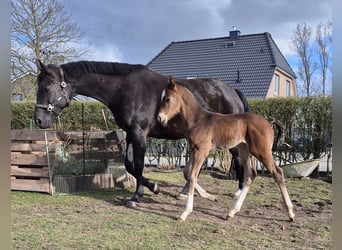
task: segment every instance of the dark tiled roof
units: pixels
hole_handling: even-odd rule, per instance
[[[241,35],[235,40],[230,37],[226,37],[178,42],[172,42],[146,65],[153,70],[165,75],[172,75],[179,78],[194,77],[219,79],[232,85],[233,87],[238,88],[244,93],[247,98],[256,97],[265,98],[274,73],[275,67],[279,68],[291,76],[295,78],[295,74],[289,65],[269,33],[265,33],[248,35]]]

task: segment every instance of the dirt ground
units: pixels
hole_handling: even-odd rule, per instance
[[[237,189],[237,182],[232,180],[225,180],[226,176],[221,176],[216,173],[207,172],[200,176],[199,184],[206,190],[216,196],[216,201],[210,201],[201,197],[197,194],[194,201],[194,211],[188,216],[187,221],[194,221],[201,220],[220,224],[233,226],[239,232],[246,232],[246,235],[251,234],[251,241],[255,231],[262,232],[266,235],[273,235],[270,239],[270,246],[277,248],[278,243],[272,240],[272,237],[277,240],[289,241],[294,244],[304,245],[309,249],[328,249],[332,247],[332,184],[326,181],[327,178],[313,179],[286,179],[287,187],[294,206],[294,211],[296,215],[294,222],[290,222],[288,216],[285,206],[278,187],[272,178],[268,176],[257,176],[248,194],[240,212],[239,211],[233,219],[226,220],[229,208],[235,203],[231,193]],[[161,187],[161,193],[158,195],[145,195],[142,202],[135,209],[149,213],[154,213],[168,216],[176,218],[175,215],[179,216],[185,207],[185,201],[176,199],[176,195],[182,190],[182,185],[174,184],[167,182],[159,182]],[[223,228],[216,233],[224,235],[230,235],[229,229]],[[205,176],[214,177],[216,178],[209,178]]]
[[[195,195],[194,210],[183,223],[176,220],[185,208],[185,200],[175,199],[185,183],[181,172],[149,171],[147,167],[144,176],[159,184],[161,190],[158,195],[146,190],[141,202],[134,208],[127,208],[125,204],[135,192],[133,188],[127,189],[117,188],[92,192],[87,192],[67,195],[61,194],[52,196],[30,192],[12,192],[12,249],[183,249],[320,249],[332,249],[332,184],[320,179],[286,179],[287,188],[294,206],[295,222],[290,222],[278,187],[270,176],[257,176],[240,211],[231,220],[226,220],[227,213],[235,202],[231,196],[237,187],[237,182],[215,172],[203,171],[199,178],[199,184],[207,191],[217,197],[214,202]]]

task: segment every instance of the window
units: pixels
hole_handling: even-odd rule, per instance
[[[279,95],[279,75],[276,75],[275,73],[274,84],[274,95],[277,96]]]
[[[197,79],[197,76],[189,76],[187,77],[185,78],[187,79]]]
[[[23,97],[22,94],[13,94],[12,97],[13,102],[14,101],[18,101],[19,102],[23,101]]]
[[[288,80],[286,80],[286,97],[289,97],[290,95],[290,81]]]

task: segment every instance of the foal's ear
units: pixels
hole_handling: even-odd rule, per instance
[[[174,90],[176,90],[177,89],[176,84],[177,86],[176,81],[172,76],[169,76],[168,81],[169,79],[169,87]]]

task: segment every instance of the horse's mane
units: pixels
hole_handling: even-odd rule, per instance
[[[62,69],[69,75],[78,76],[89,73],[106,74],[111,74],[122,75],[141,70],[146,68],[146,66],[139,64],[132,64],[113,62],[108,62],[86,61],[78,61],[76,62],[72,62],[64,64],[61,65]]]

